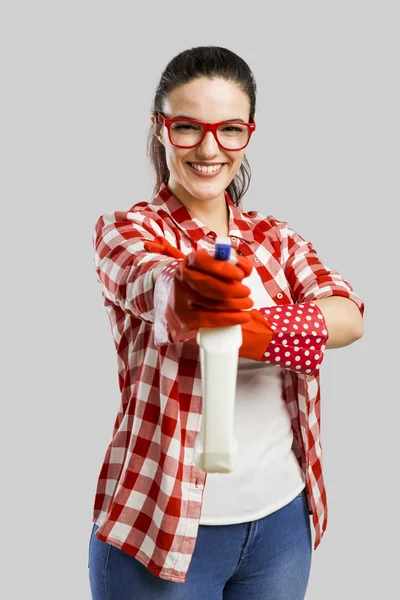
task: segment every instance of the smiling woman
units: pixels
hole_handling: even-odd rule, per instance
[[[318,547],[327,527],[327,498],[322,467],[320,367],[326,350],[351,344],[362,336],[364,304],[338,272],[328,268],[309,243],[284,221],[239,207],[251,179],[245,151],[255,130],[256,83],[247,62],[226,48],[202,46],[183,51],[171,60],[161,77],[151,110],[148,152],[157,179],[151,202],[139,201],[126,210],[115,210],[100,216],[93,232],[96,269],[117,350],[121,405],[98,479],[89,552],[89,573],[93,599],[211,599],[303,600],[311,568],[312,543],[310,514],[315,532],[314,550]],[[202,472],[195,462],[195,445],[202,421],[203,399],[198,332],[205,327],[222,327],[239,324],[243,340],[238,353],[234,429],[238,447],[238,467],[229,473]],[[229,237],[234,260],[222,262],[214,258],[216,236]],[[212,385],[224,403],[227,397],[227,374],[221,369]]]

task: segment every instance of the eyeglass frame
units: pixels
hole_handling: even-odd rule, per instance
[[[167,127],[169,139],[172,145],[176,147],[188,149],[200,145],[209,131],[213,133],[215,139],[218,145],[225,150],[232,151],[236,151],[244,149],[249,143],[252,135],[256,128],[255,118],[251,117],[251,122],[247,123],[240,121],[223,121],[215,123],[207,123],[192,119],[175,118],[171,119],[166,118],[161,112],[158,112],[158,121]],[[199,142],[191,146],[184,146],[176,144],[172,141],[171,136],[170,127],[173,122],[182,122],[182,121],[200,124],[204,129],[202,138]],[[249,128],[249,136],[245,145],[240,148],[236,148],[234,149],[223,146],[219,141],[217,137],[217,129],[221,124],[234,125],[234,124],[245,125]]]

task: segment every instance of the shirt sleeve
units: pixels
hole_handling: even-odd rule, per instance
[[[362,316],[364,316],[364,303],[354,291],[352,286],[342,278],[338,271],[333,270],[326,266],[318,256],[311,242],[307,241],[302,237],[285,222],[275,220],[281,232],[281,263],[287,280],[295,299],[297,303],[309,302],[335,295],[351,299],[358,307]]]
[[[167,240],[169,236],[164,232],[162,219],[155,215],[153,219],[143,211],[115,211],[104,214],[98,218],[93,231],[92,239],[97,280],[102,284],[102,294],[105,300],[111,302],[136,317],[150,324],[154,324],[154,290],[153,271],[166,257],[162,254],[146,252],[143,244],[147,241],[153,241],[156,236],[163,235]],[[169,239],[172,244],[177,242],[173,239]]]

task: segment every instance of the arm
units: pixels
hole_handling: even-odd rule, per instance
[[[97,278],[102,285],[102,292],[105,303],[110,302],[122,308],[128,313],[150,324],[154,324],[154,285],[155,277],[161,270],[161,261],[163,269],[171,259],[166,260],[164,255],[156,253],[150,253],[144,249],[144,244],[159,235],[166,235],[163,230],[163,222],[156,214],[154,218],[144,211],[116,211],[103,214],[96,222],[92,237]]]
[[[301,373],[312,374],[318,369],[323,359],[325,349],[341,347],[351,344],[363,335],[363,321],[364,305],[361,299],[356,295],[348,282],[344,281],[338,272],[330,269],[320,260],[310,242],[306,241],[285,223],[277,220],[270,216],[269,219],[278,226],[281,238],[281,265],[283,269],[294,299],[294,304],[261,308],[257,311],[252,311],[252,321],[242,326],[244,342],[240,350],[239,355]]]
[[[306,241],[285,222],[276,221],[281,233],[281,263],[293,295],[298,303],[305,302],[314,302],[321,311],[325,319],[329,337],[326,347],[327,349],[347,346],[363,336],[363,327],[364,303],[354,292],[352,286],[342,278],[338,272],[327,267],[318,256],[311,243]]]
[[[346,346],[352,344],[363,336],[363,318],[356,304],[352,301],[346,298],[338,296],[331,296],[331,297],[313,301],[320,309],[324,316],[329,336],[325,349],[332,349]]]

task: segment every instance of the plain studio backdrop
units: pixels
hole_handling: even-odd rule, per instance
[[[1,72],[1,237],[2,251],[1,530],[3,547],[1,597],[8,600],[36,597],[46,600],[90,600],[87,563],[95,487],[120,401],[115,350],[96,274],[91,236],[97,218],[106,211],[122,210],[152,197],[153,179],[145,151],[151,104],[163,68],[178,52],[201,44],[229,47],[249,63],[257,83],[256,132],[246,152],[253,173],[242,207],[284,220],[312,244],[326,265],[337,270],[365,302],[364,337],[348,347],[328,351],[321,367],[322,413],[322,442],[329,509],[329,526],[319,548],[314,552],[307,600],[394,598],[399,593],[398,572],[399,502],[397,492],[398,463],[399,255],[398,230],[400,121],[398,3],[382,1],[198,3],[172,2],[165,4],[79,0],[66,2],[9,2],[2,5],[0,16]]]

